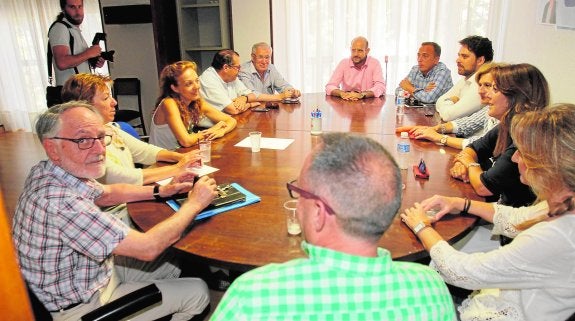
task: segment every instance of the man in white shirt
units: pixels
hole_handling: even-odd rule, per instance
[[[437,99],[436,105],[436,109],[443,121],[449,121],[472,114],[483,107],[478,92],[478,86],[475,80],[475,73],[483,64],[491,62],[493,58],[492,42],[487,38],[479,36],[470,36],[460,41],[461,47],[458,53],[457,64],[458,74],[465,77],[458,82],[448,91]]]
[[[201,96],[209,103],[218,109],[230,114],[238,114],[258,105],[256,101],[256,95],[237,78],[241,68],[239,54],[231,49],[225,49],[217,52],[214,57],[211,66],[203,72],[200,78],[201,87],[200,90]]]

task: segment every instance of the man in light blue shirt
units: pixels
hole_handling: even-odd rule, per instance
[[[441,48],[436,42],[423,42],[418,52],[417,57],[418,64],[413,66],[407,77],[400,82],[399,87],[406,91],[412,96],[422,103],[435,103],[439,97],[449,90],[453,85],[450,71],[445,64],[439,61],[441,53]]]
[[[251,61],[247,61],[241,65],[241,69],[239,75],[239,79],[244,83],[246,87],[252,90],[257,95],[257,101],[279,101],[288,98],[298,98],[301,94],[299,90],[293,88],[283,77],[271,62],[272,49],[265,41],[252,45]]]

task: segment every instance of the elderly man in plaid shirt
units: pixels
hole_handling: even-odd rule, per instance
[[[172,244],[178,240],[184,230],[200,211],[209,204],[217,193],[215,181],[205,177],[199,179],[197,183],[183,182],[181,176],[173,179],[178,182],[161,187],[139,186],[126,184],[102,185],[93,180],[105,174],[105,148],[112,138],[106,131],[101,118],[92,106],[81,102],[72,101],[49,109],[41,115],[36,125],[36,130],[49,159],[39,163],[32,168],[25,184],[25,188],[19,200],[13,222],[13,237],[17,250],[22,273],[31,289],[50,312],[54,320],[77,320],[83,315],[114,299],[152,283],[156,284],[162,293],[162,304],[147,310],[131,320],[151,320],[172,314],[172,320],[187,320],[204,311],[209,302],[209,293],[203,280],[192,278],[166,278],[164,271],[159,270],[154,273],[139,273],[115,268],[114,255],[131,257],[146,261],[152,261],[158,257]],[[131,229],[118,218],[101,210],[98,206],[107,206],[125,202],[163,197],[191,189],[188,200],[176,214],[144,233]]]
[[[378,241],[390,225],[401,204],[401,179],[400,172],[392,156],[377,142],[367,137],[346,133],[331,133],[322,135],[322,140],[305,160],[298,180],[287,184],[290,195],[298,199],[297,214],[305,240],[302,245],[309,258],[293,260],[282,264],[272,264],[256,269],[241,276],[232,283],[211,319],[213,320],[456,320],[455,312],[451,297],[444,282],[437,273],[427,266],[408,262],[393,262],[389,251],[378,247]]]
[[[451,75],[451,71],[447,68],[445,64],[439,61],[441,53],[441,48],[436,42],[423,42],[417,54],[417,60],[418,64],[412,67],[407,77],[400,82],[399,87],[406,91],[412,96],[422,103],[435,103],[439,97],[449,90],[453,85]]]

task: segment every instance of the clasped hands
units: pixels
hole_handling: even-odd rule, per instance
[[[238,114],[245,111],[250,108],[255,107],[260,105],[260,103],[258,102],[247,102],[247,96],[240,96],[233,99],[233,104]]]
[[[453,165],[450,171],[450,175],[454,178],[461,180],[466,183],[470,183],[469,174],[469,164],[477,162],[474,158],[463,151],[456,155],[453,161]]]
[[[202,140],[211,140],[222,137],[226,134],[227,123],[223,121],[220,121],[213,126],[207,129],[198,132],[198,135],[201,135],[199,141]]]
[[[457,207],[458,203],[463,203],[462,199],[455,197],[450,197],[435,195],[430,198],[424,200],[419,203],[416,202],[413,207],[405,209],[405,212],[400,214],[401,219],[412,231],[418,224],[422,223],[428,226],[438,221],[447,214],[458,214],[462,211]],[[435,215],[431,216],[426,213],[431,210]]]
[[[361,99],[365,97],[365,95],[360,92],[352,91],[341,91],[340,96],[342,99],[350,101],[356,101]]]
[[[297,98],[301,96],[301,92],[299,90],[291,88],[288,88],[280,94],[282,98],[282,99]]]

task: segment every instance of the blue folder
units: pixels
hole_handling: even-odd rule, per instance
[[[245,201],[241,202],[237,202],[232,204],[210,209],[202,211],[196,216],[195,220],[199,220],[207,218],[230,210],[242,207],[258,202],[262,199],[247,190],[236,183],[231,183],[231,185],[246,196]],[[174,211],[178,211],[181,205],[175,200],[169,200],[166,202]]]

